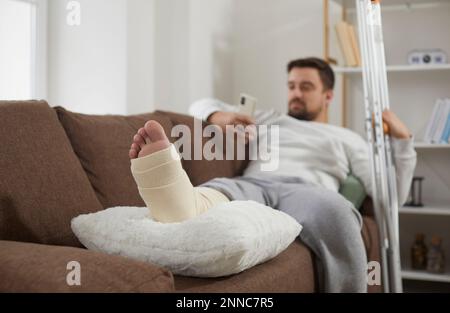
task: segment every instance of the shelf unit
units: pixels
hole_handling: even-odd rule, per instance
[[[445,64],[441,65],[388,65],[386,69],[388,73],[391,72],[404,72],[427,71],[431,71],[450,70],[450,64]],[[340,74],[361,74],[362,72],[361,67],[333,67],[335,73]]]
[[[426,281],[441,282],[450,283],[450,272],[440,273],[439,274],[431,273],[424,271],[414,270],[406,268],[402,270],[402,278],[404,279],[415,280]]]
[[[388,33],[391,41],[385,43],[388,64],[387,69],[392,107],[411,129],[415,136],[415,146],[418,156],[418,164],[415,175],[425,177],[424,187],[425,207],[400,207],[400,242],[402,258],[402,279],[407,280],[450,283],[450,170],[450,144],[432,144],[419,142],[434,104],[434,100],[441,97],[450,97],[447,86],[450,81],[450,64],[436,65],[405,65],[407,52],[415,49],[411,42],[418,38],[418,44],[429,43],[432,36],[424,33],[408,37],[409,32],[420,32],[419,27],[426,29],[430,34],[434,34],[430,25],[435,26],[435,15],[423,21],[420,17],[428,10],[442,11],[439,16],[447,20],[446,10],[450,10],[450,0],[390,0],[382,2],[382,14],[391,18],[388,24],[396,33],[402,34],[402,29],[397,29],[397,25],[404,27],[401,39],[393,40],[393,33]],[[351,21],[356,27],[355,16],[355,0],[323,0],[324,14],[323,32],[324,46],[324,58],[332,64],[338,80],[336,98],[340,100],[340,125],[354,130],[365,136],[363,124],[355,125],[355,117],[364,116],[364,110],[351,105],[356,101],[362,102],[362,69],[358,67],[348,67],[339,65],[338,58],[331,53],[332,48],[339,52],[339,46],[330,44],[330,37],[336,37],[334,27],[330,21],[330,10],[337,20]],[[443,236],[444,251],[446,258],[446,273],[438,274],[410,269],[409,258],[410,247],[415,233],[424,231],[429,236],[436,233]],[[429,47],[445,49],[450,63],[450,42],[447,32],[440,32],[440,43],[445,43],[444,47]],[[435,95],[434,99],[422,97],[423,91],[431,95]],[[411,93],[408,101],[403,101],[403,93]],[[442,21],[446,25],[440,29],[449,29],[448,22]],[[439,87],[430,86],[436,82],[443,85]],[[422,105],[422,101],[427,101],[429,107]],[[383,17],[383,26],[386,30],[386,21]],[[410,27],[409,20],[417,27]],[[389,52],[393,52],[390,60],[388,56]],[[409,89],[411,82],[414,88]],[[338,109],[333,113],[339,113]],[[397,21],[399,15],[401,20]]]
[[[382,11],[387,10],[394,10],[415,9],[426,8],[439,7],[450,4],[449,0],[388,0],[382,2]],[[355,10],[355,0],[332,0],[342,6],[347,10]]]
[[[331,54],[331,49],[330,38],[333,37],[334,28],[330,21],[331,3],[336,4],[341,8],[340,19],[346,21],[351,14],[355,15],[355,0],[323,0],[323,39],[324,59],[335,65],[334,68],[336,74],[341,74],[341,90],[340,125],[344,127],[351,126],[348,120],[348,96],[347,91],[348,81],[350,77],[346,74],[360,74],[362,71],[360,67],[352,67],[338,66],[336,56]],[[382,12],[397,11],[408,11],[446,7],[450,8],[450,0],[390,0],[382,2]],[[414,72],[423,72],[446,71],[450,73],[450,64],[421,66],[404,64],[396,63],[398,64],[388,64],[387,69],[388,73]],[[450,60],[450,55],[447,56]]]
[[[450,143],[448,144],[434,144],[422,142],[416,142],[414,146],[415,146],[415,149],[450,149]]]
[[[399,209],[399,213],[402,214],[423,215],[427,215],[446,216],[450,216],[450,205],[449,207],[445,207],[440,205],[439,205],[434,206],[414,207],[407,207],[405,206]]]

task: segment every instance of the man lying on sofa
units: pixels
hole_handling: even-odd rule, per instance
[[[326,111],[333,98],[334,74],[330,66],[318,58],[293,60],[288,66],[288,115],[280,114],[273,110],[256,112],[254,121],[250,117],[236,113],[235,107],[213,99],[207,99],[196,102],[189,109],[193,116],[221,127],[231,124],[279,125],[279,150],[280,166],[272,173],[261,171],[260,160],[252,160],[241,178],[216,178],[198,187],[193,187],[181,166],[180,157],[167,138],[161,125],[154,121],[149,121],[135,136],[129,153],[132,162],[131,169],[145,203],[152,208],[152,217],[162,223],[178,222],[194,217],[219,203],[234,200],[253,200],[282,211],[294,217],[303,227],[300,238],[316,255],[320,291],[329,292],[367,292],[367,259],[362,238],[360,234],[362,223],[360,214],[351,203],[338,193],[339,187],[350,172],[362,181],[369,196],[371,192],[370,164],[367,143],[357,134],[347,129],[326,124]],[[406,200],[416,162],[416,157],[411,133],[392,111],[384,111],[383,120],[389,127],[393,142],[394,157],[396,165],[399,200],[402,205]]]

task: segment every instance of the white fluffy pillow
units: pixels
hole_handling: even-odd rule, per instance
[[[302,227],[298,222],[288,215],[253,201],[234,201],[219,205],[192,219],[179,223],[163,224],[149,218],[149,209],[133,207],[117,207],[91,214],[81,215],[73,219],[71,225],[74,232],[79,239],[88,249],[126,256],[131,258],[156,264],[167,268],[177,275],[204,277],[217,277],[238,273],[270,259],[276,256],[290,245],[300,233]]]

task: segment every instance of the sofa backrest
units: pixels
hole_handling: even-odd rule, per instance
[[[154,119],[162,124],[166,132],[170,131],[172,125],[170,120],[161,114],[146,114],[131,116],[107,115],[90,115],[70,112],[61,107],[55,108],[62,126],[65,130],[74,150],[103,208],[108,208],[116,206],[145,206],[139,194],[130,170],[130,162],[128,154],[133,138],[139,128],[143,126],[147,120]]]
[[[80,214],[94,212],[103,209],[77,157],[74,153],[66,134],[58,120],[56,113],[43,101],[0,102],[0,239],[58,245],[81,246],[70,228],[70,222],[72,218]]]

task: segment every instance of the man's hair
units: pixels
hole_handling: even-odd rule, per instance
[[[295,60],[289,62],[287,68],[289,74],[293,68],[314,68],[318,70],[322,83],[324,87],[324,91],[333,90],[335,83],[335,76],[334,72],[328,63],[321,59],[313,57],[308,58],[304,58]]]

